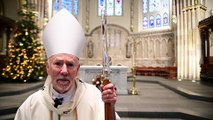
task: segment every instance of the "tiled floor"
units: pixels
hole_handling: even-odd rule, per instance
[[[137,83],[138,89],[139,95],[126,95],[118,96],[118,101],[116,105],[116,109],[118,112],[127,113],[125,114],[135,112],[135,114],[131,116],[133,117],[138,116],[141,117],[150,117],[159,118],[157,117],[167,118],[170,116],[177,119],[180,117],[181,118],[185,118],[184,115],[180,116],[177,115],[182,114],[186,114],[190,115],[187,117],[193,116],[197,117],[196,116],[204,118],[213,118],[213,113],[209,111],[213,111],[213,103],[204,101],[189,99],[181,95],[176,93],[173,91],[166,88],[165,87],[158,84],[152,83],[147,83],[139,82]],[[129,116],[126,117],[130,117],[130,114]]]
[[[157,77],[149,77],[137,76],[136,86],[138,90],[139,95],[118,95],[118,100],[116,106],[116,110],[123,120],[171,120],[194,119],[213,119],[213,86],[205,85],[202,84],[198,81],[193,82],[189,80],[185,81],[169,80]],[[40,88],[37,86],[42,86],[43,82],[39,83],[33,83],[29,85],[23,84],[8,84],[0,83],[0,119],[3,120],[9,119],[13,119],[15,111],[26,98],[28,96],[35,91],[35,88]],[[132,86],[132,82],[129,78],[128,85],[129,90]],[[9,96],[5,96],[6,92]],[[34,90],[29,89],[34,87]],[[12,114],[10,115],[4,115],[6,114]]]

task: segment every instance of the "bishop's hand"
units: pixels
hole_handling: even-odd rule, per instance
[[[109,84],[103,85],[101,85],[102,95],[102,100],[106,103],[110,103],[114,105],[115,104],[117,100],[117,96],[116,89],[114,85],[115,84],[110,83]]]

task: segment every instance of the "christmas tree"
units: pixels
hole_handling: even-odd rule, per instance
[[[32,4],[29,4],[27,0],[26,1],[26,3],[22,6],[18,12],[18,14],[20,18],[16,23],[16,25],[13,32],[13,38],[9,41],[8,48],[8,59],[6,64],[7,64],[5,68],[3,68],[2,76],[7,80],[22,81],[20,82],[34,81],[41,77],[44,77],[45,73],[45,64],[43,55],[43,49],[40,38],[39,37],[40,30],[35,20],[36,20],[37,14],[33,9]]]

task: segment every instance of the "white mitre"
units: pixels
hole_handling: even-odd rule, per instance
[[[43,41],[45,50],[48,58],[55,54],[64,53],[71,54],[79,58],[81,53],[82,53],[85,42],[85,36],[82,28],[80,24],[73,15],[69,13],[66,9],[62,9],[52,17],[46,26],[43,32]]]

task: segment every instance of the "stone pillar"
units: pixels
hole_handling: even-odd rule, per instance
[[[196,5],[194,0],[189,1],[185,0],[181,0],[177,1],[179,2],[177,10],[179,15],[177,15],[178,24],[177,29],[178,43],[177,41],[178,47],[177,46],[178,51],[178,78],[182,79],[199,80],[200,78],[200,69],[201,49],[201,44],[198,27],[198,22],[204,18],[205,17],[204,12],[205,14],[206,7],[198,2],[196,2]]]
[[[192,37],[192,27],[191,26],[192,22],[191,9],[190,7],[187,11],[188,15],[188,23],[189,21],[188,26],[188,40],[189,38],[188,43],[188,63],[187,68],[188,66],[188,70],[189,76],[188,74],[189,79],[193,79],[193,78],[192,75],[193,77],[192,66],[192,62],[191,61],[193,60],[192,56],[193,58],[192,52],[193,54],[192,43],[193,45],[192,40],[193,40]],[[188,1],[188,5],[190,5],[190,1]]]
[[[184,69],[183,67],[184,71],[184,76],[183,74],[185,80],[188,76],[188,68],[187,63],[188,59],[187,61],[188,56],[187,51],[187,31],[188,33],[187,28],[187,22],[188,22],[187,18],[186,3],[188,1],[184,0],[184,8],[183,9],[184,19],[183,23],[184,21],[183,25],[184,24],[183,30],[184,32],[183,36],[184,42],[183,47],[184,45],[184,50],[183,48],[184,52],[183,55],[184,53],[184,62],[183,60],[184,64]]]
[[[195,9],[192,9],[192,51],[193,49],[192,56],[192,65],[191,63],[192,67],[192,71],[193,77],[191,78],[195,79],[196,77],[196,69],[195,64],[196,66],[195,58],[195,54],[197,53],[194,52],[195,48],[195,43],[194,45],[195,42],[194,41],[196,37],[194,30],[194,28],[196,28],[195,20],[196,16],[195,13]],[[195,5],[194,0],[192,0],[192,6],[194,6]]]
[[[177,0],[172,0],[172,28],[173,32],[174,36],[173,34],[174,38],[173,36],[174,40],[174,49],[175,47],[174,52],[174,58],[177,58],[177,12],[176,11],[178,7]],[[177,59],[173,59],[176,60],[174,62],[174,66],[178,67],[177,66]]]
[[[177,6],[177,10],[176,8],[177,12],[177,79],[181,78],[180,77],[181,69],[180,71],[181,66],[181,62],[180,64],[181,59],[180,56],[181,56],[180,51],[181,51],[180,46],[181,48],[180,43],[180,36],[179,38],[180,32],[180,0],[176,0]]]
[[[50,19],[52,17],[53,14],[53,1],[52,0],[47,0],[47,2],[46,3],[48,8],[45,9],[47,10],[47,16],[46,17],[47,17],[47,19]],[[45,22],[47,22],[46,20]],[[46,0],[45,0],[46,1]],[[46,7],[46,6],[45,6]]]
[[[184,71],[185,73],[184,68],[184,53],[183,55],[184,51],[184,37],[183,36],[184,32],[183,28],[184,28],[183,20],[184,22],[182,10],[183,9],[182,5],[183,7],[183,0],[181,0],[180,5],[181,6],[180,9],[180,20],[181,18],[180,25],[181,25],[180,32],[181,32],[180,35],[180,47],[181,45],[179,53],[180,52],[181,53],[179,57],[181,57],[180,65],[181,63],[180,70],[180,78],[182,79],[184,76]]]
[[[195,57],[196,62],[195,60],[196,66],[195,65],[196,68],[196,78],[200,78],[200,65],[199,61],[200,63],[201,53],[201,45],[200,40],[201,42],[200,38],[199,31],[198,27],[195,28],[195,33],[196,37],[195,41],[196,49],[195,47],[196,59]],[[197,13],[196,22],[196,26],[198,26],[198,22],[201,20],[200,15],[200,10],[201,10],[199,6],[200,6],[199,4],[196,8],[196,15]]]

